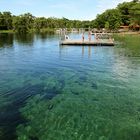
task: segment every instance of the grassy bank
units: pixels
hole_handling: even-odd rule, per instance
[[[0,33],[14,33],[14,30],[0,30]]]

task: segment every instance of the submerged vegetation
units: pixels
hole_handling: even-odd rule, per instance
[[[61,85],[62,83],[61,79],[55,79],[55,77],[51,78],[47,83],[46,88],[51,87],[57,89],[62,94],[57,94],[50,100],[46,97],[48,96],[39,94],[27,100],[26,106],[19,110],[27,122],[18,126],[17,129],[18,140],[29,140],[33,139],[38,140],[45,140],[43,139],[52,140],[61,140],[65,139],[70,140],[129,140],[139,140],[140,136],[140,124],[139,120],[140,114],[140,104],[139,100],[140,96],[135,96],[136,94],[132,94],[132,90],[126,90],[115,86],[113,91],[112,89],[92,82],[88,82],[92,80],[89,75],[85,77],[79,77],[75,78],[71,72],[65,72],[65,75],[63,72],[63,86]]]
[[[115,40],[120,42],[121,44],[118,46],[125,48],[125,53],[124,51],[125,55],[130,56],[136,57],[140,57],[140,45],[139,47],[140,43],[140,35],[129,35],[125,34],[127,35],[121,34],[122,35],[118,34],[114,36]]]
[[[102,84],[96,83],[95,77],[90,73],[86,72],[83,74],[69,70],[59,70],[56,75],[49,75],[47,74],[34,77],[34,79],[30,77],[26,77],[26,83],[30,86],[25,86],[24,88],[20,88],[12,92],[11,95],[16,94],[17,97],[19,92],[22,96],[27,94],[27,97],[32,94],[34,96],[29,98],[24,106],[20,110],[21,116],[25,119],[24,123],[19,125],[16,130],[17,134],[18,140],[42,140],[46,139],[50,140],[54,139],[55,140],[63,139],[74,140],[111,140],[111,139],[116,140],[139,140],[140,125],[139,121],[140,113],[140,104],[139,100],[140,96],[129,88],[127,89],[120,86],[114,86],[114,85],[122,83],[116,83],[119,81],[112,81],[114,87],[105,85],[107,84]],[[40,82],[42,86],[37,86]],[[36,92],[41,94],[36,95]],[[8,101],[11,101],[10,97]],[[29,84],[31,83],[35,86]]]
[[[115,9],[111,9],[107,10],[101,14],[97,15],[96,19],[91,21],[90,21],[70,20],[66,18],[60,18],[62,19],[52,17],[48,18],[42,17],[36,17],[29,13],[26,13],[22,15],[17,16],[13,15],[9,12],[5,12],[1,13],[0,11],[0,30],[12,30],[16,32],[22,33],[31,32],[50,31],[50,30],[53,31],[58,28],[69,28],[67,29],[74,28],[96,28],[100,29],[101,28],[105,28],[108,30],[117,30],[120,26],[121,25],[128,25],[132,27],[133,29],[137,30],[138,25],[140,25],[140,4],[138,0],[134,0],[130,2],[125,2],[118,5]]]

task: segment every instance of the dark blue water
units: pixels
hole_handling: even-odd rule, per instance
[[[73,46],[59,46],[60,35],[41,34],[35,35],[31,34],[25,35],[0,34],[0,140],[14,139],[27,140],[56,140],[68,139],[81,140],[127,140],[132,139],[136,140],[140,139],[140,57],[133,56],[128,57],[124,48],[120,46],[111,47]],[[74,38],[78,36],[74,34],[69,35]]]

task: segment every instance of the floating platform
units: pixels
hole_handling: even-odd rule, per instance
[[[114,46],[115,45],[114,41],[106,39],[92,40],[91,41],[87,40],[81,41],[83,40],[75,40],[65,39],[67,40],[60,41],[59,44],[62,45],[76,45],[91,46]]]

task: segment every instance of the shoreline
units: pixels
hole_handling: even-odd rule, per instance
[[[131,31],[132,32],[128,31],[130,32],[125,32],[115,33],[113,34],[124,35],[140,35],[140,31],[133,31],[135,32]],[[55,32],[55,30],[53,29],[42,29],[41,28],[40,33],[51,32]],[[17,33],[13,30],[0,30],[0,33]],[[32,30],[27,33],[35,33],[37,32]]]
[[[140,31],[136,32],[125,32],[117,33],[115,34],[124,35],[140,35]]]
[[[16,33],[12,30],[0,30],[0,33]]]

